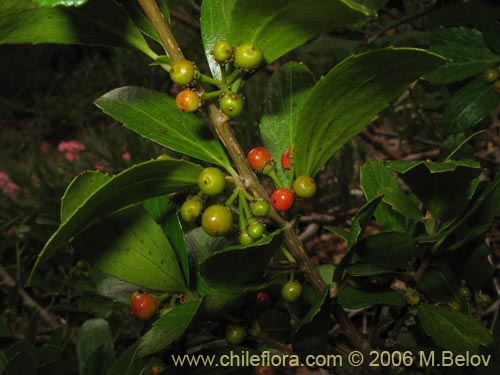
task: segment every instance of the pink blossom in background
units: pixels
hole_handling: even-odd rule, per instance
[[[79,153],[81,150],[85,150],[85,145],[79,142],[72,140],[68,141],[61,141],[58,145],[58,151],[66,154],[65,155],[65,156],[68,161],[72,161],[79,160],[79,157],[80,159]]]
[[[127,151],[122,154],[122,158],[127,161],[130,161],[131,160],[131,156],[129,152]]]
[[[5,195],[11,197],[15,195],[19,192],[20,188],[18,185],[11,181],[11,180],[7,173],[0,171],[0,188]]]
[[[94,163],[94,168],[97,170],[103,171],[105,168],[104,164],[102,162],[98,161]]]

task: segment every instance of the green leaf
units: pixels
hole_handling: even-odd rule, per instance
[[[365,8],[355,7],[351,2],[334,0],[325,1],[321,0],[289,0],[285,2],[262,0],[247,1],[243,0],[237,0],[233,9],[229,33],[229,40],[235,46],[246,41],[255,42],[263,51],[265,60],[269,63],[277,59],[293,49],[322,33],[341,27],[347,26],[364,19],[369,15],[374,15],[371,11]]]
[[[143,356],[155,353],[169,346],[173,341],[177,339],[183,334],[190,324],[199,308],[202,301],[201,299],[181,304],[175,305],[172,311],[155,321],[152,328],[139,340],[138,352],[140,356]]]
[[[393,291],[379,291],[381,292],[366,291],[354,288],[349,285],[345,285],[339,289],[337,297],[339,304],[348,309],[357,309],[374,305],[380,305],[403,306],[405,303],[404,298],[400,293]]]
[[[363,12],[368,14],[373,13],[374,13],[382,8],[386,4],[388,0],[347,0],[344,2],[354,9],[358,8]]]
[[[37,368],[36,370],[37,363],[36,352],[34,347],[31,343],[24,341],[19,341],[10,346],[3,352],[4,356],[2,361],[4,366],[2,374],[5,375],[37,375]]]
[[[314,318],[321,310],[329,293],[329,289],[327,286],[322,293],[318,295],[314,294],[314,301],[306,315],[304,317],[294,328],[296,332],[306,325],[311,322]]]
[[[460,257],[461,269],[461,276],[469,287],[477,289],[481,289],[487,287],[493,279],[494,273],[494,269],[488,259],[491,254],[491,249],[484,243],[474,248],[465,248],[466,251],[462,251],[463,257]]]
[[[296,174],[314,176],[335,152],[345,143],[360,132],[363,127],[392,100],[405,91],[410,84],[424,73],[444,62],[441,57],[423,50],[408,48],[388,48],[351,56],[336,66],[314,86],[301,108],[296,130],[294,156]]]
[[[500,23],[492,17],[485,17],[482,21],[481,25],[485,40],[488,47],[492,49],[496,54],[500,56]]]
[[[152,25],[151,21],[149,20],[140,6],[137,0],[116,0],[123,6],[136,26],[146,35],[156,41],[160,43],[160,39],[157,34]],[[165,19],[168,23],[170,17],[167,5],[166,6],[165,0],[159,0],[158,4],[163,14]]]
[[[314,80],[311,72],[305,65],[294,62],[290,62],[283,66],[271,76],[265,96],[263,114],[260,124],[260,132],[264,146],[268,149],[276,163],[278,174],[282,182],[286,184],[287,180],[280,165],[280,159],[283,152],[293,145],[298,118],[299,114],[298,110],[302,102],[307,96],[314,83]]]
[[[428,268],[421,278],[417,283],[418,289],[425,293],[426,297],[432,302],[447,302],[456,299],[460,285],[455,275],[447,265],[440,265],[439,268]]]
[[[451,134],[462,132],[472,127],[485,117],[489,115],[490,111],[496,107],[500,101],[500,97],[494,89],[492,84],[485,82],[482,76],[464,86],[451,97],[448,102],[443,115],[443,124],[446,131]]]
[[[41,261],[53,255],[57,249],[64,245],[68,239],[96,220],[125,206],[139,202],[151,197],[181,191],[197,185],[198,176],[202,169],[199,165],[180,160],[154,160],[135,165],[113,177],[106,183],[102,185],[90,195],[74,214],[68,217],[66,221],[62,222],[58,229],[47,242],[38,256],[27,283],[30,283]]]
[[[428,211],[431,213],[434,220],[444,220],[456,218],[464,209],[467,205],[477,187],[477,179],[482,170],[476,165],[471,166],[469,162],[453,161],[442,162],[406,161],[393,161],[387,165],[398,173],[416,196],[420,199]]]
[[[91,363],[93,358],[98,351],[102,351],[103,356],[101,357],[102,361],[99,365],[101,371],[110,367],[114,361],[113,341],[110,329],[107,321],[103,319],[100,318],[96,319],[88,320],[79,328],[77,347],[77,354],[79,365],[79,374],[88,373],[88,366],[96,365]]]
[[[150,48],[139,30],[135,26],[122,7],[112,0],[91,1],[79,7],[58,7],[50,8],[37,6],[34,2],[27,0],[17,0],[15,1],[2,1],[0,9],[0,44],[40,43],[87,44],[109,45],[123,47],[134,47],[151,57],[156,55]]]
[[[447,307],[428,305],[419,305],[417,309],[419,322],[426,334],[434,339],[437,344],[444,349],[452,351],[454,355],[469,353],[478,355],[480,346],[486,346],[492,343],[493,339],[491,334],[487,329],[482,326],[480,322],[458,311],[453,310]]]
[[[146,365],[146,360],[138,356],[138,344],[136,343],[125,350],[106,374],[107,375],[131,375],[142,374],[142,370]]]
[[[357,244],[356,251],[361,260],[371,263],[390,270],[395,270],[399,268],[403,268],[411,259],[419,256],[421,251],[417,250],[417,244],[411,235],[405,233],[393,232],[380,232],[366,238]]]
[[[386,274],[389,275],[397,275],[400,273],[395,272],[374,264],[362,262],[358,262],[351,265],[346,268],[345,271],[348,275],[355,277],[369,276],[382,275]]]
[[[35,2],[39,5],[42,6],[52,7],[60,5],[67,6],[80,6],[86,3],[89,0],[32,0]]]
[[[212,74],[214,78],[218,79],[222,78],[220,66],[215,60],[212,55],[212,50],[215,43],[219,40],[227,40],[227,35],[231,18],[231,13],[236,0],[203,0],[201,8],[201,15],[200,19],[201,33],[205,54]]]
[[[99,171],[85,171],[84,173],[76,176],[71,182],[67,188],[61,202],[60,222],[64,222],[77,211],[79,206],[82,205],[89,196],[104,184],[109,181],[111,177]]]
[[[222,290],[233,290],[251,282],[258,281],[263,274],[270,260],[275,254],[281,243],[282,237],[279,231],[268,235],[262,239],[247,247],[241,246],[233,246],[214,252],[200,264],[200,274],[205,279],[209,286]]]
[[[95,104],[106,113],[122,123],[128,128],[148,139],[168,148],[204,161],[218,165],[228,170],[232,170],[230,163],[220,143],[214,139],[207,125],[193,114],[186,114],[179,111],[172,97],[152,90],[136,87],[123,87],[111,91],[96,100]]]
[[[96,288],[97,293],[113,300],[113,301],[128,305],[130,304],[130,296],[136,291],[140,289],[139,285],[129,283],[102,272],[96,268],[92,268],[90,271],[90,276]]]
[[[360,170],[360,183],[366,198],[370,200],[381,195],[384,203],[379,205],[375,211],[374,215],[381,226],[386,229],[404,232],[407,228],[405,217],[418,221],[422,221],[422,213],[418,207],[402,190],[396,178],[386,166],[381,161],[374,160],[364,163]]]
[[[454,27],[450,28],[440,28],[433,32],[431,39],[431,51],[450,59],[450,62],[440,67],[425,75],[425,78],[436,84],[443,84],[462,80],[468,77],[480,74],[500,60],[500,56],[492,52],[486,45],[483,34],[477,30],[464,27]]]
[[[120,279],[147,288],[168,292],[186,292],[186,286],[173,249],[159,225],[140,207],[132,207],[117,212],[100,220],[78,234],[73,243],[76,250],[91,263],[96,265],[103,272]]]

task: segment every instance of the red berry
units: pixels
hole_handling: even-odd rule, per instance
[[[201,104],[200,99],[195,91],[186,89],[177,94],[176,99],[176,104],[179,109],[183,112],[190,113],[195,112],[199,108]]]
[[[259,365],[255,367],[254,371],[255,375],[274,375],[275,373],[275,372],[274,368],[266,365]]]
[[[157,302],[156,298],[152,295],[147,293],[142,293],[135,293],[131,296],[130,303],[130,307],[132,314],[141,319],[146,320],[150,318],[155,314],[157,307]]]
[[[256,307],[260,310],[264,310],[270,307],[272,303],[271,297],[270,297],[268,293],[260,291],[261,292],[257,292],[255,304],[256,302]]]
[[[283,169],[290,169],[291,167],[291,156],[290,147],[289,149],[285,150],[281,157],[281,165]]]
[[[271,200],[271,204],[276,210],[281,211],[285,211],[289,209],[293,206],[294,200],[294,193],[290,190],[286,188],[279,188],[272,193]]]
[[[247,159],[249,163],[253,170],[260,170],[264,168],[268,164],[272,162],[272,158],[271,155],[267,149],[263,147],[256,147],[249,151],[247,155]]]

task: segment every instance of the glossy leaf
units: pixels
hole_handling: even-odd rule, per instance
[[[170,345],[175,340],[179,338],[183,334],[190,324],[199,308],[202,300],[196,300],[182,304],[178,304],[167,314],[155,321],[152,328],[139,340],[138,353],[141,356],[155,353],[160,351]]]
[[[486,346],[492,343],[493,339],[491,333],[478,321],[462,313],[443,306],[421,305],[417,308],[419,322],[426,334],[434,339],[435,342],[443,349],[452,351],[454,355],[469,353],[473,354],[478,354],[481,346]]]
[[[440,57],[423,50],[408,48],[388,48],[351,56],[336,66],[314,86],[301,108],[296,130],[294,155],[296,174],[314,176],[320,169],[341,146],[359,133],[364,126],[392,100],[406,90],[410,84],[424,73],[442,64],[444,60]]]
[[[29,278],[28,283],[30,282],[40,263],[44,259],[53,255],[56,250],[66,243],[68,239],[96,220],[125,206],[139,202],[151,197],[181,191],[197,185],[197,179],[202,168],[195,164],[180,160],[155,160],[135,165],[113,177],[106,183],[102,185],[90,195],[85,200],[73,214],[66,221],[62,222],[57,231],[51,236],[38,256]]]
[[[406,218],[410,218],[417,221],[422,220],[422,214],[419,208],[410,197],[403,192],[394,174],[380,161],[373,160],[364,163],[360,170],[360,183],[366,198],[370,200],[381,195],[384,203],[379,205],[375,211],[374,214],[378,222],[384,229],[404,232],[407,228]]]
[[[124,281],[152,289],[168,292],[181,292],[186,291],[186,286],[173,249],[160,227],[142,207],[131,207],[117,212],[95,223],[77,235],[73,242],[75,249],[91,263],[96,265],[103,272]]]
[[[102,351],[102,355],[100,358],[102,361],[100,370],[105,372],[105,369],[110,367],[114,361],[113,344],[113,340],[108,322],[98,317],[97,319],[87,320],[80,328],[78,333],[77,354],[79,365],[79,373],[82,374],[87,373],[92,365],[92,358],[95,352]]]
[[[376,292],[363,290],[354,288],[348,285],[345,285],[339,289],[337,296],[338,302],[340,304],[345,308],[350,309],[357,309],[374,305],[380,305],[403,306],[405,303],[403,296],[399,293],[394,291],[380,291]]]
[[[122,7],[112,0],[91,1],[79,7],[57,7],[51,8],[38,6],[30,0],[18,0],[14,1],[2,1],[0,9],[0,44],[41,43],[76,44],[93,44],[126,47],[134,47],[150,56],[156,55],[149,47],[141,33],[134,25]]]
[[[282,237],[278,231],[267,236],[248,247],[236,246],[232,246],[215,252],[201,263],[200,268],[200,274],[205,279],[209,286],[219,289],[232,290],[252,282],[257,281],[261,278],[267,265],[278,249],[282,239]]]
[[[212,55],[212,50],[215,43],[219,40],[227,40],[227,35],[231,18],[231,14],[236,0],[204,0],[201,7],[201,15],[200,19],[201,33],[205,54],[212,74],[215,79],[222,79],[220,66],[215,60]]]
[[[431,51],[450,59],[450,62],[425,75],[425,78],[436,84],[443,84],[462,80],[468,77],[480,74],[500,60],[500,56],[492,52],[488,47],[485,42],[483,34],[477,30],[464,27],[453,27],[451,28],[441,28],[434,31],[432,35],[430,52]]]
[[[312,74],[309,69],[302,64],[291,62],[286,64],[273,74],[269,82],[265,96],[263,114],[260,124],[260,131],[263,144],[269,151],[276,163],[278,174],[284,184],[286,185],[286,178],[280,165],[280,161],[282,153],[293,145],[296,127],[299,115],[298,110],[302,102],[307,96],[311,88],[314,84],[314,80]]]
[[[476,165],[471,165],[468,161],[460,162],[452,161],[442,162],[406,161],[394,161],[387,164],[398,173],[410,188],[413,193],[422,201],[426,209],[431,213],[433,218],[443,220],[452,219],[458,216],[467,205],[471,198],[477,186],[477,178],[482,170]]]
[[[67,6],[80,6],[86,3],[89,0],[32,0],[41,6],[45,6],[52,7],[60,5]]]
[[[111,91],[96,100],[95,104],[106,113],[114,118],[125,126],[144,137],[170,149],[193,157],[211,163],[230,169],[230,163],[220,143],[214,139],[205,123],[193,114],[186,114],[179,111],[173,98],[165,94],[139,87],[123,87]]]
[[[443,124],[446,131],[451,134],[462,132],[472,127],[485,117],[489,115],[490,111],[496,107],[499,103],[500,97],[494,89],[492,84],[485,82],[482,76],[462,87],[450,98],[445,109],[443,116]]]
[[[320,34],[337,28],[347,26],[364,19],[369,15],[373,15],[373,12],[365,8],[357,7],[347,1],[332,0],[328,1],[316,0],[290,0],[283,2],[260,0],[236,0],[232,14],[229,32],[229,39],[235,45],[245,42],[255,42],[263,51],[265,60],[269,63]]]

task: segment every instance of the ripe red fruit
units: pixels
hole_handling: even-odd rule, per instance
[[[259,365],[255,367],[254,371],[255,375],[274,375],[275,373],[275,372],[274,368],[266,365]]]
[[[177,94],[176,99],[176,104],[179,109],[183,112],[190,113],[195,112],[199,108],[201,104],[200,99],[195,91],[186,89],[182,91]]]
[[[131,313],[140,319],[145,320],[149,319],[155,314],[157,307],[157,302],[156,298],[152,295],[147,293],[135,292],[131,297],[130,301],[130,305]]]
[[[284,188],[279,188],[272,193],[271,200],[271,204],[276,210],[281,211],[285,211],[289,209],[293,206],[294,200],[294,193],[290,189]]]
[[[290,149],[286,149],[288,150],[285,150],[281,157],[281,165],[283,169],[290,169],[291,167],[291,160]]]
[[[271,297],[270,297],[268,293],[261,291],[257,293],[255,302],[256,306],[259,310],[264,310],[270,307],[272,303]]]
[[[249,163],[253,170],[260,170],[264,168],[268,164],[272,162],[272,158],[271,155],[267,149],[263,147],[256,147],[249,151],[247,155],[247,159]]]

